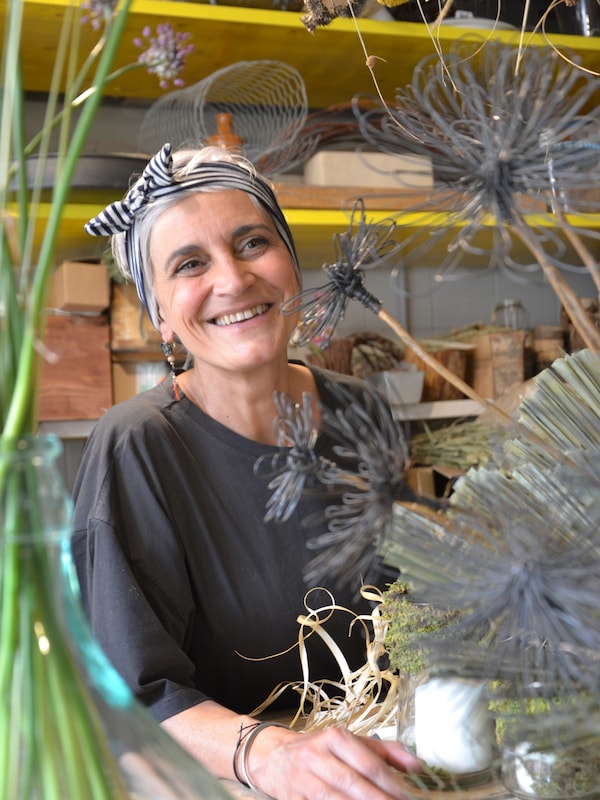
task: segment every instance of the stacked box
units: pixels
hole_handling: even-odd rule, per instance
[[[65,315],[52,315],[48,317],[44,341],[44,353],[41,364],[40,389],[38,417],[40,421],[73,420],[96,420],[112,405],[110,350],[109,345],[109,327],[107,314],[88,316],[69,314]]]
[[[110,279],[106,267],[97,260],[88,261],[65,261],[53,272],[47,304],[49,309],[68,312],[91,313],[101,313],[108,308],[110,301]]]

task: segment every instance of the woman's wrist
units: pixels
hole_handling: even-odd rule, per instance
[[[281,723],[265,721],[266,722],[259,722],[240,728],[240,732],[234,753],[233,762],[233,770],[237,780],[245,785],[252,790],[257,792],[261,791],[254,782],[249,772],[249,755],[257,737],[261,732],[270,727],[277,727],[289,730],[288,726]]]

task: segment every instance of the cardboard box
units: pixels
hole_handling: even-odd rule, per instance
[[[421,466],[411,467],[406,471],[405,478],[406,482],[417,494],[422,495],[435,496],[435,489],[433,471],[433,467]]]
[[[408,484],[417,494],[440,498],[448,497],[451,494],[454,484],[458,478],[465,474],[466,470],[453,466],[441,464],[437,464],[432,466],[417,466],[411,467],[406,471],[405,479]]]
[[[311,185],[380,188],[409,190],[420,189],[432,190],[434,185],[432,161],[429,157],[406,154],[393,155],[376,152],[362,152],[329,150],[316,153],[307,160],[304,167],[304,175],[305,183]]]
[[[472,340],[475,347],[471,352],[470,383],[479,394],[488,399],[495,399],[505,394],[525,380],[526,365],[525,354],[525,346],[529,333],[525,330],[506,330],[486,333],[476,337]]]
[[[38,416],[40,421],[87,420],[97,420],[112,404],[108,317],[105,313],[97,316],[53,315],[48,317],[44,341],[46,354],[41,364],[40,393]]]
[[[100,313],[108,308],[110,300],[110,279],[106,267],[97,260],[88,261],[64,261],[55,271],[52,277],[47,305],[49,309],[65,311],[91,313]]]
[[[151,388],[159,383],[167,377],[170,371],[166,362],[138,362],[133,361],[129,362],[112,362],[112,399],[115,404],[128,399],[138,393]]]

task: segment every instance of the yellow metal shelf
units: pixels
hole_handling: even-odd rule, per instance
[[[189,56],[184,78],[189,85],[234,62],[259,59],[283,60],[299,70],[305,80],[310,107],[319,108],[349,101],[357,93],[374,94],[374,82],[365,62],[365,56],[352,20],[340,19],[310,34],[301,21],[301,13],[266,9],[159,0],[137,0],[133,4],[115,66],[119,67],[136,62],[140,50],[132,43],[145,26],[170,21],[175,30],[191,32],[196,50]],[[396,88],[410,82],[415,65],[424,57],[435,52],[429,32],[423,24],[360,19],[358,23],[368,54],[377,57],[374,69],[384,96],[393,100]],[[29,91],[44,92],[48,90],[61,23],[66,9],[75,0],[27,0],[24,12],[24,87]],[[155,77],[136,69],[125,74],[107,88],[107,95],[149,101],[162,94]],[[552,36],[552,44],[560,50],[576,53],[585,69],[600,70],[600,42],[592,37],[572,36]],[[508,43],[517,44],[518,33],[510,31],[485,32],[452,27],[442,28],[436,35],[437,45],[445,53],[459,35],[480,41],[484,35]],[[88,23],[82,26],[81,52],[87,53],[98,35]],[[526,41],[536,47],[547,42],[542,35],[528,36]],[[8,0],[0,0],[3,13]]]
[[[284,213],[294,236],[301,265],[305,269],[320,268],[324,262],[332,261],[334,257],[333,236],[347,230],[350,219],[350,210],[285,208]],[[59,232],[58,261],[63,258],[80,258],[100,255],[107,244],[106,239],[88,236],[84,230],[84,224],[104,207],[104,203],[69,203],[65,207]],[[447,218],[445,212],[413,212],[409,210],[401,213],[396,239],[400,240],[425,227],[443,225]],[[600,214],[568,218],[579,227],[600,232]],[[379,222],[390,217],[390,210],[367,210],[367,217],[370,222]],[[50,204],[41,204],[38,216],[38,236],[42,233],[50,208]],[[549,226],[553,224],[551,216],[529,216],[531,224]],[[451,234],[449,229],[447,236],[438,242],[437,247],[444,252]]]
[[[353,20],[340,19],[310,34],[301,21],[301,13],[267,9],[160,0],[134,0],[114,68],[135,62],[140,51],[132,43],[145,27],[169,20],[175,29],[192,33],[195,50],[188,60],[185,78],[188,85],[233,62],[258,59],[283,60],[297,68],[305,81],[310,106],[317,108],[347,102],[357,93],[374,93],[373,79],[365,64],[364,54]],[[384,96],[393,98],[396,88],[409,82],[417,62],[435,51],[428,29],[422,24],[359,19],[358,23],[369,55],[377,56],[375,71]],[[48,92],[62,20],[68,7],[78,4],[79,0],[27,0],[24,8],[23,43],[23,80],[26,91]],[[306,268],[317,267],[333,256],[332,236],[348,228],[349,212],[343,209],[297,208],[287,203],[286,215],[296,238],[301,262]],[[98,196],[98,203],[74,202],[66,206],[60,232],[58,258],[98,255],[104,242],[85,235],[82,225],[106,203]],[[156,78],[141,68],[126,73],[108,87],[106,94],[134,102],[150,102],[161,94]],[[600,39],[577,36],[554,36],[551,41],[556,48],[576,54],[585,69],[600,71]],[[446,53],[458,36],[481,41],[483,36],[516,45],[519,34],[510,31],[486,32],[443,27],[436,36],[438,47]],[[401,217],[404,232],[445,220],[443,211],[437,215],[413,213],[408,209]],[[99,35],[86,23],[81,30],[81,53],[87,53]],[[527,36],[527,44],[538,46],[547,44],[543,35]],[[7,0],[0,0],[0,37],[3,33]],[[377,221],[391,215],[388,211],[369,211],[370,219]],[[600,217],[589,217],[585,226],[600,229]]]

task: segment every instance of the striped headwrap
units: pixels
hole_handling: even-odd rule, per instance
[[[256,198],[272,218],[278,233],[289,251],[300,285],[301,274],[292,234],[270,185],[258,175],[238,164],[224,160],[200,162],[187,174],[174,175],[171,145],[167,143],[148,163],[139,178],[121,201],[113,202],[85,225],[85,232],[95,236],[109,236],[120,233],[125,233],[125,249],[128,267],[140,298],[154,324],[158,326],[149,304],[145,285],[143,244],[137,232],[136,219],[144,208],[160,198],[196,188],[200,191],[209,187],[226,190],[238,189]]]

